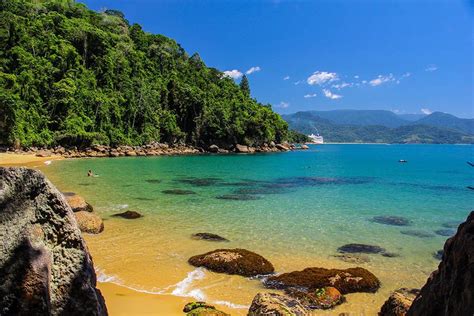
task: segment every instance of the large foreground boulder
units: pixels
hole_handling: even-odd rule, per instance
[[[288,296],[274,293],[258,293],[254,298],[248,312],[248,316],[259,316],[263,315],[280,316],[287,316],[292,315],[299,316],[310,315],[309,311],[305,309],[305,307],[297,300]]]
[[[334,287],[344,294],[356,292],[376,292],[380,286],[380,282],[374,274],[367,270],[359,267],[344,269],[330,269],[311,267],[313,268],[307,268],[301,271],[296,271],[275,276],[272,276],[265,280],[264,285],[269,288],[282,289],[295,288],[302,289],[306,292],[313,291],[328,286]]]
[[[236,274],[248,277],[273,273],[274,269],[273,265],[263,257],[253,252],[243,249],[219,249],[203,254],[191,257],[188,261],[191,265],[198,267],[204,267],[212,271],[217,272],[231,274]]]
[[[429,316],[474,315],[474,211],[472,211],[465,222],[460,225],[455,236],[447,240],[445,244],[441,262],[438,267],[437,271],[433,272],[408,311],[406,316],[431,315]]]
[[[71,209],[60,192],[38,171],[22,168],[0,168],[0,236],[2,243],[0,255],[0,315],[107,315],[105,303],[100,291],[96,287],[96,277],[92,261],[75,220]]]

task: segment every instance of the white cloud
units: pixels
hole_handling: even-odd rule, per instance
[[[234,79],[234,80],[237,79],[241,78],[243,75],[243,73],[238,70],[234,69],[235,70],[225,71],[223,73],[225,77],[228,77]]]
[[[369,84],[373,86],[378,86],[385,83],[393,81],[395,81],[393,74],[388,74],[390,75],[380,75],[376,78],[370,81]]]
[[[427,115],[432,114],[432,111],[430,109],[426,108],[421,108],[420,110],[422,113]]]
[[[289,77],[288,75],[284,77],[283,80],[289,80],[290,79],[290,75]]]
[[[281,101],[278,106],[280,108],[287,108],[291,105],[287,102]]]
[[[322,71],[315,71],[311,76],[307,78],[307,83],[311,85],[322,85],[328,82],[339,80],[338,75],[335,73],[328,72]]]
[[[359,79],[359,75],[355,75],[354,77],[355,79]]]
[[[392,109],[391,111],[396,114],[400,114],[402,112],[398,109]]]
[[[331,91],[327,89],[323,89],[323,94],[324,92],[325,97],[332,99],[339,99],[343,97],[340,95],[335,94],[331,92]]]
[[[411,76],[411,73],[409,72],[404,73],[401,77],[402,78],[406,78]]]
[[[315,93],[311,94],[308,94],[304,95],[304,98],[312,98],[317,96],[317,94]]]
[[[298,85],[303,82],[301,81],[297,81],[293,83],[295,84],[293,85]]]
[[[249,75],[255,72],[257,72],[261,70],[262,69],[258,66],[253,66],[255,67],[252,67],[246,71],[246,74]]]
[[[352,87],[353,85],[353,83],[349,83],[343,82],[339,84],[336,84],[332,85],[332,87],[339,90],[347,87]]]
[[[432,64],[428,65],[425,69],[425,71],[430,72],[436,71],[439,68],[436,65]]]

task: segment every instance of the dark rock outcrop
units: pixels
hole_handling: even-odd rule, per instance
[[[295,299],[288,296],[274,293],[258,293],[254,298],[248,312],[248,316],[259,316],[263,315],[280,316],[286,316],[290,315],[303,316],[310,315],[309,311],[301,304]]]
[[[191,257],[188,261],[191,265],[198,267],[204,267],[212,271],[217,272],[231,274],[236,274],[248,277],[259,275],[270,274],[274,272],[274,268],[272,264],[263,257],[253,252],[243,249],[219,249],[203,254]]]
[[[338,252],[343,253],[360,253],[371,254],[384,253],[385,249],[375,245],[370,245],[353,243],[351,244],[347,244],[342,246],[338,248]]]
[[[196,233],[196,234],[191,235],[192,239],[201,240],[212,241],[225,242],[230,240],[216,234],[210,233]]]
[[[405,316],[413,301],[420,291],[417,289],[411,289],[403,288],[393,292],[387,300],[382,307],[380,313],[379,311],[379,316]]]
[[[296,271],[275,276],[270,277],[264,281],[264,285],[268,288],[283,289],[292,288],[298,288],[307,292],[316,290],[328,286],[336,287],[342,294],[357,292],[376,292],[380,286],[380,282],[377,277],[367,270],[360,267],[344,269],[330,269],[311,267],[313,268],[307,268],[301,271]]]
[[[24,168],[0,168],[0,237],[2,241],[0,256],[0,315],[107,315],[105,303],[100,291],[96,287],[96,277],[92,261],[71,210],[64,197],[40,172]]]
[[[460,225],[455,236],[447,240],[445,244],[441,262],[436,271],[432,273],[427,282],[423,287],[407,313],[407,316],[415,316],[428,315],[433,316],[470,315],[474,315],[474,211],[472,211],[465,222]]]
[[[143,217],[144,216],[135,211],[131,211],[129,210],[124,212],[111,215],[114,217],[120,217],[126,219],[135,219]]]

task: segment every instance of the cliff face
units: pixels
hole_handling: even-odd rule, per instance
[[[443,257],[437,271],[433,272],[408,311],[407,316],[429,315],[432,316],[450,316],[454,315],[459,316],[472,316],[474,313],[474,211],[472,211],[465,222],[459,226],[457,233],[445,243]]]
[[[0,315],[108,315],[103,297],[96,287],[96,278],[91,257],[75,221],[73,213],[61,194],[39,171],[23,168],[0,168],[0,237],[2,244],[0,255]]]

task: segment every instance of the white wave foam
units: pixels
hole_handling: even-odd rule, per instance
[[[49,165],[53,162],[49,160],[45,161],[44,162],[45,165]]]
[[[206,297],[204,293],[201,289],[194,289],[190,290],[191,284],[196,280],[200,280],[205,278],[205,273],[202,268],[198,268],[188,273],[186,278],[179,282],[175,284],[175,288],[171,294],[174,295],[184,297],[192,297],[198,300],[205,300]]]
[[[105,283],[113,283],[121,285],[121,281],[117,276],[113,275],[107,275],[102,269],[98,268],[96,270],[97,280],[98,282]]]
[[[218,300],[216,301],[212,301],[211,304],[214,304],[227,306],[231,308],[238,309],[247,309],[251,306],[248,305],[245,305],[235,304],[231,302],[226,301],[222,301]]]

